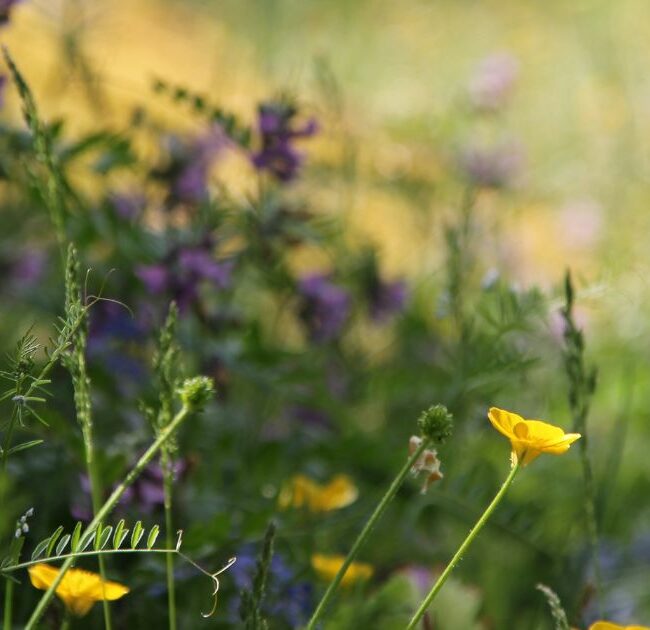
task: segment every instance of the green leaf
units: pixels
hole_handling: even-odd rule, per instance
[[[131,548],[136,548],[138,545],[144,533],[144,529],[141,521],[137,521],[133,529],[131,537]]]
[[[71,534],[65,534],[60,540],[56,547],[56,555],[62,555],[67,545],[71,538]]]
[[[155,543],[157,538],[159,534],[160,529],[158,525],[154,525],[151,529],[149,534],[147,538],[147,549],[151,549]]]
[[[121,519],[115,528],[115,531],[113,537],[113,547],[116,551],[120,548],[128,534],[128,530],[125,526],[125,520]]]
[[[96,536],[96,532],[94,531],[93,531],[88,538],[83,541],[80,546],[78,550],[80,552],[84,552],[90,545],[94,541]]]
[[[35,548],[32,553],[31,559],[36,560],[43,555],[45,551],[49,544],[50,536],[37,544]]]
[[[45,556],[48,557],[52,554],[53,549],[62,533],[64,529],[63,526],[59,526],[51,536],[47,545],[46,550]]]
[[[45,441],[41,439],[37,439],[19,444],[13,447],[8,450],[8,455],[10,455],[31,448],[40,444]]]
[[[77,522],[75,527],[73,531],[71,542],[71,550],[73,553],[78,550],[80,538],[81,538],[82,526],[81,522]]]
[[[98,550],[104,549],[108,543],[111,536],[113,530],[112,526],[107,526],[102,530],[101,535],[97,535],[95,547]]]

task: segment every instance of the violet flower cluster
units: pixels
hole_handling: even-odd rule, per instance
[[[277,180],[285,183],[295,179],[304,160],[304,155],[297,150],[294,145],[295,140],[312,136],[318,131],[318,125],[314,119],[310,119],[301,128],[293,125],[297,110],[294,106],[280,102],[268,102],[260,104],[258,112],[258,128],[261,140],[261,148],[252,154],[252,161],[256,168],[262,171],[267,171]]]
[[[212,242],[210,238],[206,238],[199,245],[178,247],[171,250],[162,262],[150,265],[140,265],[135,272],[151,294],[164,294],[175,300],[181,313],[187,312],[198,300],[200,286],[205,283],[217,289],[225,289],[230,286],[233,267],[232,261],[218,261],[214,259]]]
[[[329,275],[316,273],[303,276],[300,280],[298,286],[300,297],[299,315],[307,330],[309,338],[315,343],[323,343],[334,340],[340,335],[348,319],[350,312],[350,296],[346,290],[332,282]]]

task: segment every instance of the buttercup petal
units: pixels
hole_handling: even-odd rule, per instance
[[[514,425],[524,420],[522,417],[515,413],[509,412],[495,407],[491,407],[488,412],[488,417],[493,426],[500,432],[507,437],[513,436],[513,429]]]

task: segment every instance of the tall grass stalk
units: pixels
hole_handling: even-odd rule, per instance
[[[587,530],[594,572],[595,589],[598,609],[601,614],[602,574],[599,555],[599,536],[596,509],[596,495],[594,478],[589,451],[590,442],[587,421],[591,401],[597,385],[597,371],[595,367],[587,365],[584,358],[585,345],[583,332],[576,325],[573,313],[574,301],[574,290],[570,273],[567,271],[564,284],[565,294],[565,305],[562,311],[565,326],[564,331],[564,339],[565,343],[563,355],[568,384],[568,399],[573,422],[573,431],[581,434],[582,438],[579,442],[579,449],[584,485],[584,507]]]
[[[87,311],[84,309],[79,281],[79,262],[75,247],[71,243],[68,248],[65,277],[65,310],[67,316],[74,317],[78,312],[84,316],[82,322],[73,335],[71,347],[63,356],[63,364],[70,373],[72,379],[77,420],[82,432],[87,475],[89,480],[93,515],[101,508],[102,489],[97,467],[94,443],[92,409],[90,394],[90,379],[88,375],[85,356],[87,341]],[[112,630],[112,622],[109,601],[102,600],[105,630]],[[106,581],[106,567],[104,558],[101,554],[98,558],[99,572],[102,580]]]

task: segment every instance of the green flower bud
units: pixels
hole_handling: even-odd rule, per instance
[[[418,420],[418,425],[422,435],[435,443],[442,444],[451,436],[453,427],[453,417],[444,405],[437,404],[422,412]]]
[[[194,410],[201,410],[214,395],[214,389],[212,379],[202,376],[185,379],[179,390],[180,397],[184,405]]]

